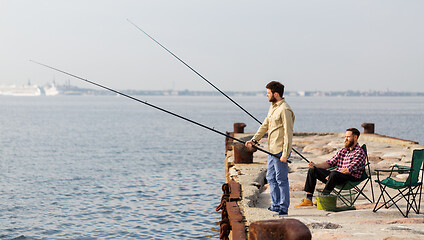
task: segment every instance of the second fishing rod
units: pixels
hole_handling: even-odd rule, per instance
[[[129,95],[113,89],[102,85],[84,78],[78,76],[48,65],[33,60],[29,60],[32,62],[45,67],[75,78],[86,82],[99,87],[115,93],[143,104],[161,111],[179,118],[199,126],[219,134],[241,143],[245,144],[246,142],[237,138],[236,138],[224,133],[200,123],[182,116],[162,108],[149,103],[147,101],[143,101],[139,99]],[[263,152],[268,154],[279,158],[278,156],[256,146],[252,146],[256,149]],[[292,162],[288,160],[287,162],[291,163]]]
[[[140,31],[143,33],[156,43],[173,56],[191,70],[204,80],[206,82],[214,88],[229,100],[242,110],[257,122],[261,125],[263,123],[256,118],[230,97],[222,91],[198,72],[181,59],[176,55],[151,36],[137,25],[128,19],[127,20],[127,21]],[[311,162],[296,150],[296,149],[292,148],[292,150],[308,163]]]

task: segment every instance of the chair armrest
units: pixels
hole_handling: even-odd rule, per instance
[[[395,165],[392,166],[391,169],[375,169],[376,172],[405,172],[409,172],[411,169],[411,167],[403,166],[395,164]],[[396,168],[398,169],[395,169]]]
[[[364,168],[368,165],[370,164],[368,163],[358,168],[351,170],[354,171],[359,170]],[[338,167],[332,167],[325,170],[330,170],[328,171],[336,169]]]
[[[393,165],[391,169],[375,169],[375,170],[377,173],[377,178],[379,181],[380,172],[390,172],[389,177],[390,178],[394,172],[401,173],[407,173],[411,171],[411,169],[410,168],[397,165]],[[398,169],[395,169],[396,168]]]
[[[410,171],[411,167],[405,166],[403,166],[395,164],[393,167],[396,167],[400,169],[405,169],[403,170],[408,169],[409,169]]]
[[[380,172],[408,172],[411,170],[407,169],[376,169],[373,171]]]
[[[354,171],[359,170],[364,168],[368,165],[370,164],[368,163],[366,163],[366,164],[358,168],[351,170]]]
[[[390,172],[389,177],[391,177],[394,172],[401,173],[407,173],[411,171],[411,169],[408,169],[408,167],[403,168],[403,166],[395,165],[393,165],[391,169],[375,169],[375,170],[377,173],[377,179],[380,179],[380,172]],[[398,169],[395,169],[396,168]]]

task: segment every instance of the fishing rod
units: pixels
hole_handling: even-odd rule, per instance
[[[34,63],[45,67],[67,75],[81,80],[91,84],[107,90],[123,96],[133,100],[151,107],[169,114],[189,122],[209,130],[239,142],[245,144],[246,142],[219,131],[195,121],[182,116],[162,108],[141,100],[132,96],[128,95],[113,89],[83,78],[78,76],[59,69],[50,66],[33,60],[29,60]],[[278,158],[281,158],[277,155],[269,152],[253,145],[254,148],[258,150]],[[292,162],[288,160],[287,162],[291,163]]]
[[[218,88],[194,69],[186,63],[176,55],[160,43],[137,25],[128,19],[126,20],[130,23],[135,27],[142,32],[152,40],[156,43],[173,56],[187,67],[195,73],[214,88],[232,102],[247,114],[256,121],[260,124],[262,124],[262,122],[260,121],[241,106],[230,97]],[[303,159],[309,163],[310,161],[307,159],[296,150],[293,147],[292,150],[296,153]]]

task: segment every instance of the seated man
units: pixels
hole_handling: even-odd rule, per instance
[[[334,157],[322,163],[316,164],[311,161],[309,164],[309,168],[304,190],[306,193],[306,198],[299,204],[294,207],[313,206],[312,198],[315,188],[317,179],[326,184],[322,194],[326,195],[330,194],[334,187],[347,181],[355,181],[361,178],[364,169],[354,170],[366,165],[366,154],[357,142],[359,137],[360,133],[356,128],[350,128],[346,130],[344,143],[345,147],[338,151]],[[336,169],[332,171],[326,169],[336,166]]]

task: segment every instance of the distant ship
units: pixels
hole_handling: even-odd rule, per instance
[[[59,94],[59,92],[54,82],[52,83],[46,84],[46,85],[42,87],[38,87],[37,85],[32,85],[29,83],[26,85],[18,86],[16,85],[0,86],[0,95],[7,96],[39,96],[43,95],[48,96],[55,96]]]
[[[55,96],[59,94],[59,92],[56,87],[55,83],[54,82],[50,84],[48,84],[43,87],[44,93],[47,96]]]
[[[7,96],[40,96],[42,93],[40,88],[36,85],[24,85],[22,86],[11,85],[7,86],[0,86],[0,95]]]

